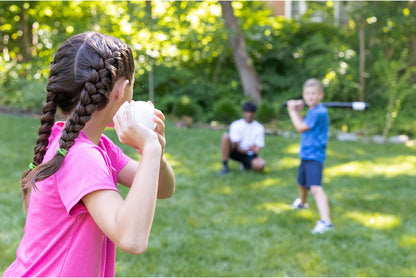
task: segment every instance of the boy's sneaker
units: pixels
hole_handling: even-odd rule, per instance
[[[292,208],[295,209],[302,209],[307,208],[310,206],[307,203],[303,204],[302,203],[300,198],[297,198],[292,205]]]
[[[329,222],[320,220],[317,220],[315,228],[310,232],[313,234],[321,234],[325,232],[329,231],[333,229],[333,225]]]

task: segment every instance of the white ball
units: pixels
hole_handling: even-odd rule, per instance
[[[133,101],[129,104],[133,106],[132,107],[134,112],[135,120],[140,123],[148,127],[153,130],[155,129],[156,125],[156,124],[153,119],[154,115],[155,117],[154,111],[154,107],[150,104],[144,101]]]

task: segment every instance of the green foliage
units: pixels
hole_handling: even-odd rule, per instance
[[[187,96],[183,96],[177,100],[173,105],[173,113],[177,116],[185,116],[183,115],[194,117],[198,115],[200,111],[200,107],[191,98]]]
[[[71,35],[90,30],[106,33],[121,38],[132,47],[136,61],[135,99],[149,99],[149,72],[153,72],[154,103],[166,112],[182,114],[184,108],[174,109],[184,96],[190,98],[195,105],[194,117],[196,121],[208,122],[215,119],[214,106],[224,98],[238,104],[244,99],[242,87],[221,15],[221,7],[216,1],[131,1],[127,2],[111,1],[56,1],[14,2],[0,2],[0,50],[0,105],[39,110],[44,97],[44,86],[47,82],[49,64],[58,46]],[[412,121],[408,103],[414,92],[415,79],[412,68],[416,62],[415,38],[416,34],[415,3],[411,1],[341,1],[347,17],[346,24],[339,26],[333,24],[334,2],[311,1],[307,3],[307,12],[298,20],[289,20],[274,16],[266,3],[258,1],[233,1],[232,6],[262,84],[262,97],[264,102],[281,103],[288,99],[300,97],[303,82],[308,78],[315,77],[324,81],[326,101],[358,101],[359,70],[358,26],[364,25],[366,50],[365,83],[365,100],[371,103],[373,112],[380,113],[371,129],[376,133],[384,132],[414,134],[415,130],[407,123]],[[362,129],[369,125],[361,115],[351,117],[351,122],[345,122],[334,113],[335,125],[347,125]],[[397,104],[391,105],[392,91]],[[317,16],[321,18],[323,22],[314,22]]]
[[[17,107],[20,109],[31,111],[40,111],[43,105],[42,101],[44,100],[46,95],[45,90],[46,84],[38,81],[31,81],[22,79],[6,87],[7,91],[4,95],[0,95],[0,104],[2,104],[11,107]]]
[[[271,122],[271,121],[276,119],[276,115],[277,115],[275,111],[277,110],[275,105],[272,103],[265,101],[263,101],[258,107],[258,109],[256,115],[257,120],[262,123],[266,123]]]
[[[224,98],[213,104],[213,119],[219,121],[229,124],[233,121],[234,121],[238,118],[241,117],[241,106],[236,104],[233,100],[226,98]]]

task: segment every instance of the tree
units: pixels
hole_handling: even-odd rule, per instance
[[[250,96],[252,100],[256,103],[261,103],[261,88],[262,88],[260,80],[258,77],[252,60],[248,53],[243,35],[238,25],[237,19],[234,14],[232,3],[228,1],[219,1],[221,5],[222,9],[222,14],[228,34],[228,38],[233,52],[234,61],[236,66],[242,83],[244,96]]]
[[[366,20],[369,16],[369,12],[367,11],[368,7],[367,8],[368,2],[355,2],[351,4],[352,8],[351,13],[352,17],[355,21],[357,26],[358,38],[359,62],[358,73],[359,77],[358,94],[358,98],[361,102],[365,100],[365,82],[366,74],[365,70],[366,60],[366,34],[365,30],[367,25],[367,20]]]
[[[365,45],[365,27],[366,23],[364,17],[363,19],[362,17],[358,19],[358,24],[359,46],[359,81],[358,96],[360,101],[364,101],[365,97],[365,93],[364,95],[365,89],[365,50],[366,52]]]

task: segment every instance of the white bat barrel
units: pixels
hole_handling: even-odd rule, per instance
[[[367,106],[365,102],[352,102],[352,109],[355,110],[365,110]]]

